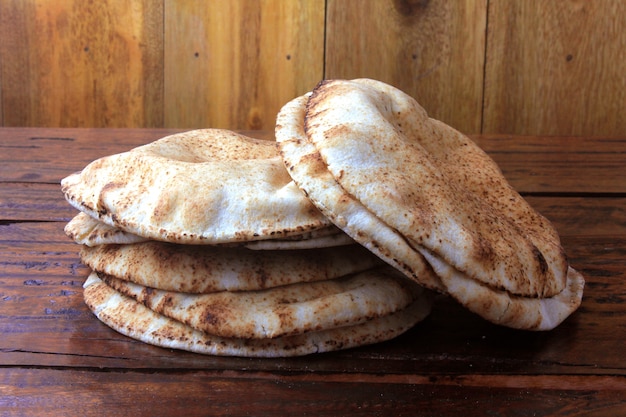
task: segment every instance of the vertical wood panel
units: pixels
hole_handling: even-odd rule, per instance
[[[3,123],[7,126],[43,126],[130,127],[162,125],[162,37],[163,4],[147,0],[130,2],[119,0],[88,2],[77,0],[48,1],[43,0],[3,0],[0,4],[1,25],[0,38],[1,79]]]
[[[626,117],[624,112],[626,95],[626,0],[591,1],[579,0],[546,1],[536,0],[514,1],[490,0],[489,12],[488,48],[486,70],[484,118],[484,133],[502,133],[540,135],[626,135]]]
[[[310,90],[323,76],[324,0],[285,1],[281,0],[242,0],[220,1],[165,0],[165,123],[166,127],[187,128],[209,127],[235,129],[274,129],[276,113],[287,101]]]
[[[476,133],[480,131],[484,66],[484,51],[486,16],[486,0],[447,1],[443,0],[421,1],[399,0],[329,0],[327,16],[327,41],[326,78],[352,78],[365,77],[378,79],[396,86],[416,98],[431,116],[441,120],[467,133]]]

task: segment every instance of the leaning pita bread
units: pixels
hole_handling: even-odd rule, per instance
[[[433,254],[425,254],[427,258],[439,275],[447,290],[454,298],[471,311],[478,312],[481,316],[489,318],[494,323],[510,327],[534,330],[550,330],[557,326],[580,306],[585,281],[583,276],[572,268],[568,266],[567,284],[565,289],[554,296],[545,298],[534,298],[513,296],[503,291],[495,290],[467,277]]]
[[[80,212],[65,225],[65,234],[79,244],[91,247],[100,245],[113,244],[128,244],[149,241],[150,239],[126,232],[116,227],[111,226],[91,217],[86,213]],[[338,246],[351,245],[355,243],[349,236],[335,228],[325,228],[293,236],[289,236],[282,239],[270,239],[236,243],[223,244],[222,246],[241,246],[256,250],[291,250],[325,248]]]
[[[159,314],[128,297],[124,296],[102,282],[95,273],[91,273],[84,285],[85,302],[99,320],[120,333],[140,341],[161,347],[184,350],[203,354],[232,356],[255,357],[286,357],[333,351],[376,343],[392,339],[407,331],[430,313],[431,300],[427,293],[401,311],[357,325],[272,339],[246,339],[224,338],[196,330],[182,323]]]
[[[191,293],[206,293],[220,291],[245,291],[265,289],[288,284],[332,279],[369,269],[382,263],[378,258],[359,245],[352,245],[333,248],[310,250],[268,251],[254,251],[241,248],[230,248],[202,245],[179,245],[154,241],[149,241],[128,245],[101,245],[92,247],[82,246],[80,253],[82,262],[93,270],[142,285],[163,290]]]
[[[101,274],[97,274],[107,285],[158,313],[184,323],[195,329],[223,337],[250,339],[273,338],[359,324],[404,309],[419,297],[423,290],[391,267],[386,267],[370,270],[346,277],[330,280],[292,284],[258,291],[229,292],[225,291],[207,294],[191,294],[153,289]]]
[[[439,255],[456,269],[489,286],[521,296],[548,297],[561,292],[565,288],[567,263],[556,232],[550,223],[529,206],[507,182],[494,162],[469,139],[440,123],[433,122],[415,100],[401,91],[381,82],[369,80],[323,82],[318,85],[308,101],[305,125],[306,135],[319,151],[329,171],[341,186],[383,221],[415,245],[422,246]]]
[[[291,175],[308,196],[324,214],[356,241],[388,263],[428,288],[444,292],[445,288],[423,257],[410,246],[404,237],[388,226],[364,207],[360,202],[345,192],[328,171],[313,144],[307,141],[304,131],[305,106],[309,95],[305,95],[295,99],[285,105],[277,115],[276,136],[283,157]]]
[[[368,247],[374,247],[376,253],[388,262],[426,286],[451,294],[471,310],[496,323],[513,327],[540,330],[552,328],[557,325],[577,308],[581,301],[584,279],[572,269],[567,276],[567,286],[547,300],[539,301],[536,296],[526,298],[490,286],[452,268],[436,254],[421,246],[413,240],[404,239],[396,227],[390,227],[367,207],[358,205],[362,202],[341,187],[336,178],[331,174],[317,149],[304,132],[305,97],[301,97],[284,106],[277,119],[276,137],[280,144],[281,153],[291,175],[313,202],[336,224],[356,240]],[[402,203],[402,196],[385,183],[363,184],[363,188],[389,188],[387,198],[392,201],[392,195]],[[440,277],[434,279],[432,273],[425,273],[423,254],[430,255],[428,259]],[[366,155],[360,155],[363,159],[345,164],[352,166],[364,164],[375,170],[372,161],[367,161]],[[521,313],[535,310],[542,320],[530,320]],[[537,222],[529,227],[537,231],[548,222],[539,217]],[[493,198],[495,205],[506,206],[505,199]],[[380,98],[391,109],[391,103],[384,96]],[[479,156],[478,160],[485,159],[474,149],[472,157]],[[496,299],[500,308],[489,308]],[[334,198],[329,198],[328,190],[333,190]],[[512,209],[508,215],[514,215],[516,209]],[[396,212],[401,219],[405,214]],[[375,178],[368,177],[372,182],[376,182]],[[347,169],[340,174],[346,176]],[[387,239],[391,235],[398,239]],[[537,215],[527,206],[523,206]],[[447,282],[441,282],[442,276]],[[515,193],[510,188],[508,193]],[[414,125],[409,128],[417,129]]]
[[[126,152],[101,158],[89,164],[81,172],[70,175],[61,181],[62,189],[68,202],[76,208],[109,225],[148,239],[194,244],[212,244],[282,238],[325,228],[334,228],[305,197],[287,174],[272,142],[253,139],[226,130],[207,129],[175,134]]]

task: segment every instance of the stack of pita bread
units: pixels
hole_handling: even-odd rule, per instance
[[[291,356],[349,348],[391,339],[411,328],[429,314],[434,293],[446,294],[490,322],[519,329],[548,330],[557,326],[580,306],[585,279],[569,265],[554,227],[536,211],[509,185],[494,162],[467,137],[429,116],[412,97],[384,83],[368,79],[323,81],[312,91],[287,103],[276,116],[276,142],[255,140],[227,130],[205,129],[173,135],[123,153],[99,159],[61,181],[65,197],[80,213],[66,225],[66,233],[81,246],[81,260],[94,271],[85,282],[85,302],[100,320],[123,334],[151,344],[209,354],[247,356]]]
[[[62,180],[62,189],[68,202],[81,211],[66,225],[65,232],[81,246],[80,259],[93,270],[84,285],[85,302],[100,320],[121,333],[154,345],[208,354],[268,357],[302,355],[348,348],[388,340],[408,330],[429,313],[432,298],[428,291],[411,281],[350,238],[322,215],[292,182],[273,142],[252,139],[229,131],[208,129],[175,134],[124,153],[102,157]]]

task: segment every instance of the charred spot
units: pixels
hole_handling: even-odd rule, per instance
[[[323,160],[320,153],[318,152],[314,152],[305,155],[301,158],[300,162],[303,164],[307,165],[311,165],[315,166],[316,162],[317,163],[323,162]]]
[[[343,194],[342,194],[338,200],[338,202],[336,203],[344,205],[349,203],[353,200],[352,199],[349,195]]]
[[[171,295],[166,295],[163,299],[163,301],[162,305],[165,306],[172,306],[175,304],[172,296]]]
[[[547,262],[541,251],[535,246],[533,246],[533,255],[537,261],[539,268],[540,273],[543,274],[547,273],[549,267]]]
[[[347,126],[344,124],[339,124],[333,126],[324,132],[324,136],[325,138],[334,137],[341,137],[347,135],[351,133],[351,129]]]
[[[216,326],[218,325],[220,321],[218,316],[213,314],[211,311],[205,311],[205,312],[202,318],[202,322],[212,326]]]
[[[306,105],[306,110],[304,118],[304,129],[306,133],[312,127],[311,123],[311,119],[316,118],[321,113],[314,109],[317,103],[324,101],[326,96],[331,93],[328,92],[326,87],[334,82],[335,81],[326,79],[319,82],[312,92]]]
[[[270,278],[270,277],[264,269],[258,269],[256,272],[257,281],[259,285],[259,288],[266,288],[267,282]]]
[[[105,194],[105,193],[118,188],[123,187],[123,183],[115,182],[109,182],[102,187],[101,194]]]
[[[489,241],[483,237],[479,237],[477,241],[477,245],[475,247],[475,254],[477,259],[482,260],[486,260],[493,259],[495,256],[494,250]]]

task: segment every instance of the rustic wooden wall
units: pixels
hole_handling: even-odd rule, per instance
[[[483,131],[490,132],[553,135],[626,135],[626,0],[578,0],[556,1],[529,0],[517,1],[491,1],[489,8],[487,49],[485,79],[485,102],[483,114]]]
[[[78,0],[1,0],[0,9],[0,126],[174,127],[181,128],[216,127],[236,129],[272,129],[277,110],[290,99],[311,89],[320,79],[370,77],[389,82],[415,97],[432,115],[467,133],[488,133],[623,136],[626,132],[624,105],[626,101],[626,0],[453,0],[209,0],[103,0],[95,3]]]
[[[480,132],[485,52],[485,36],[487,0],[447,1],[328,0],[328,9],[326,48],[326,78],[351,78],[364,77],[377,79],[392,84],[413,96],[425,107],[431,116],[442,120],[465,132]]]
[[[173,127],[217,127],[247,129],[273,129],[276,113],[286,101],[311,89],[323,76],[324,0],[289,1],[271,0],[226,1],[220,0],[196,1],[165,0],[164,80],[165,84],[165,125]]]
[[[91,127],[146,126],[163,126],[163,78],[162,73],[163,47],[163,8],[150,0],[134,1],[107,0],[92,2],[77,0],[41,1],[25,0],[1,0],[0,5],[0,82],[2,93],[2,124],[6,126],[84,126]]]

